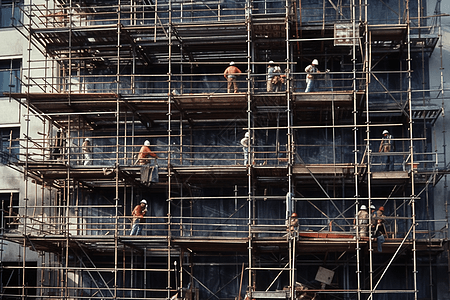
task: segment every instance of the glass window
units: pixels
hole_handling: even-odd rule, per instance
[[[4,208],[3,219],[3,227],[1,228],[8,229],[18,229],[19,219],[18,209],[19,201],[19,193],[15,192],[10,193],[0,193],[0,207]]]
[[[0,6],[0,27],[5,28],[3,27],[21,26],[22,14],[21,10],[23,7],[23,0],[16,1],[10,0],[2,0]]]
[[[19,139],[20,130],[19,127],[11,127],[7,128],[0,128],[0,152],[1,164],[5,164],[16,161],[18,159],[19,147],[20,146]]]
[[[21,88],[20,82],[21,64],[21,59],[9,59],[7,60],[0,60],[0,93],[7,92],[7,93],[12,92],[20,92]]]

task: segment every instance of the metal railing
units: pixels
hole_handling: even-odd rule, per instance
[[[114,210],[113,205],[90,205],[89,207],[77,206],[36,206],[29,206],[28,209],[43,210],[47,213],[33,216],[25,216],[21,214],[12,216],[4,215],[5,227],[5,234],[21,233],[26,229],[27,234],[34,236],[59,236],[68,234],[73,237],[90,236],[129,236],[133,225],[132,216],[115,216],[110,213]],[[210,217],[152,216],[145,216],[140,225],[142,229],[140,236],[152,238],[182,237],[225,238],[246,238],[250,234],[254,237],[283,237],[288,231],[288,221],[283,218],[256,218],[250,226],[247,217]],[[300,236],[308,237],[312,233],[327,233],[329,238],[352,239],[359,227],[354,224],[355,217],[344,217],[337,214],[335,216],[323,217],[315,217],[299,216],[300,225],[296,230]],[[395,216],[395,212],[383,218],[387,239],[398,239],[406,237],[413,218],[406,216]],[[417,222],[417,239],[441,239],[446,238],[446,228],[439,225],[445,223],[445,220],[419,220]],[[81,216],[52,215],[51,211],[62,213],[69,209],[72,215],[76,211]],[[13,209],[21,211],[24,207],[13,207]],[[368,224],[368,229],[373,230],[375,226]],[[96,211],[97,215],[89,215],[90,211]]]
[[[81,74],[74,76],[47,77],[44,81],[41,77],[35,77],[31,78],[34,88],[38,88],[42,91],[53,92],[90,93],[109,93],[118,89],[119,93],[125,95],[140,95],[167,96],[169,85],[167,75],[149,74],[119,74],[120,80],[119,86],[117,88],[117,74]],[[171,92],[175,95],[227,93],[227,82],[222,73],[212,73],[178,74],[172,74],[171,79]],[[315,91],[320,92],[343,91],[352,91],[353,80],[349,72],[330,72],[315,75]],[[306,87],[306,72],[299,72],[297,73],[291,73],[291,78],[279,84],[279,92],[285,92],[289,83],[291,92],[304,92]],[[267,74],[263,73],[251,74],[250,79],[250,93],[257,94],[267,93]],[[241,74],[237,79],[237,83],[239,88],[239,92],[247,92],[246,74]],[[48,84],[49,81],[54,83],[50,88]],[[77,59],[72,59],[72,63],[76,63]],[[216,69],[220,65],[211,68]],[[226,66],[222,67],[225,71]],[[105,57],[101,59],[110,59]]]
[[[8,152],[0,152],[3,164],[12,164],[25,161],[26,156],[30,163],[37,162],[62,163],[72,165],[112,166],[117,163],[121,166],[128,166],[139,165],[138,156],[144,140],[148,139],[152,141],[148,148],[159,158],[149,156],[142,160],[162,166],[167,166],[169,154],[171,159],[170,164],[174,166],[226,166],[243,165],[244,159],[243,147],[240,143],[241,135],[229,140],[229,144],[222,143],[209,145],[200,140],[198,144],[190,144],[184,143],[184,136],[172,135],[172,145],[167,145],[168,136],[154,136],[150,137],[140,136],[117,137],[124,143],[118,146],[111,143],[111,138],[117,138],[107,136],[89,137],[91,141],[87,152],[83,151],[83,143],[85,137],[34,139],[29,139],[27,150],[25,140],[14,139],[13,143],[22,142],[19,146],[7,148]],[[341,164],[354,165],[352,151],[354,145],[328,142],[322,138],[315,142],[311,140],[309,144],[297,143],[292,144],[294,151],[290,151],[287,144],[265,141],[266,135],[275,136],[276,129],[256,131],[249,153],[249,163],[255,166],[286,166],[291,158],[294,164],[311,165],[332,165]],[[372,171],[434,172],[445,169],[443,153],[435,152],[414,152],[414,162],[412,166],[410,152],[402,151],[401,147],[397,147],[396,151],[384,153],[372,149],[368,162],[365,145],[358,145],[359,167],[366,167],[369,163]],[[142,140],[142,144],[133,144],[133,140]],[[180,144],[179,138],[183,139],[183,144]]]

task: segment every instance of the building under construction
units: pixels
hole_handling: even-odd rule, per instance
[[[239,299],[449,299],[447,163],[445,149],[444,91],[440,1],[412,0],[237,0],[233,1],[131,0],[48,0],[21,5],[22,18],[15,25],[26,41],[20,76],[15,77],[21,88],[11,83],[3,96],[19,105],[23,123],[20,134],[11,134],[1,156],[4,163],[23,175],[21,194],[2,198],[2,243],[18,243],[17,263],[1,263],[2,293],[6,299]],[[144,198],[148,204],[140,235],[132,235],[132,211]],[[431,88],[429,62],[432,55],[441,61],[439,88]],[[313,92],[306,92],[306,68],[314,60],[318,60]],[[234,79],[238,87],[229,86],[224,72],[232,61],[241,72]],[[384,244],[376,230],[377,216],[372,213],[384,206]],[[273,83],[268,66],[280,65],[279,83]],[[153,157],[144,161],[139,154],[143,144],[149,144]],[[382,151],[383,131],[388,130],[390,151]],[[363,206],[368,208],[368,220],[357,213]],[[295,212],[298,217],[298,226],[290,226]],[[249,146],[240,145],[247,133]]]

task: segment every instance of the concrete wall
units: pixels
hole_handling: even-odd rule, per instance
[[[16,28],[0,28],[0,56],[0,60],[5,59],[18,59],[22,58],[28,46],[22,34]],[[0,126],[5,127],[20,127],[20,138],[22,138],[26,128],[26,119],[23,115],[27,112],[20,106],[18,102],[7,97],[0,97]],[[23,203],[25,184],[24,178],[22,174],[4,165],[0,165],[0,193],[19,192],[19,206]],[[21,246],[10,242],[4,242],[3,246],[2,259],[5,262],[16,262],[23,260],[23,250]],[[27,249],[25,259],[27,261],[37,261],[38,254]],[[32,122],[30,122],[30,131],[36,135],[37,129],[41,122],[32,117]]]
[[[430,93],[431,95],[432,103],[444,107],[444,114],[439,118],[434,127],[433,132],[434,145],[432,150],[447,154],[449,153],[444,146],[450,138],[448,131],[449,120],[445,113],[449,107],[447,101],[442,99],[442,95],[438,94],[441,87],[441,74],[442,72],[444,87],[444,96],[446,95],[450,85],[446,80],[450,75],[450,69],[445,68],[450,58],[450,17],[442,17],[442,37],[438,44],[430,59],[430,68],[429,77],[430,89],[436,90]],[[449,201],[448,192],[444,187],[446,181],[444,177],[435,190],[435,197],[434,201],[435,209],[435,219],[446,219],[446,214],[445,203]],[[441,13],[446,14],[450,14],[450,3],[447,1],[442,1],[441,6]],[[434,9],[437,1],[429,1],[428,5],[429,15]],[[442,57],[443,68],[441,70],[441,55]],[[443,222],[441,224],[443,228],[447,222]],[[442,43],[442,48],[438,46]]]
[[[429,79],[430,89],[438,91],[441,87],[441,79],[443,78],[444,93],[448,98],[448,91],[450,84],[447,79],[450,75],[450,69],[446,68],[450,59],[450,17],[441,17],[442,31],[442,36],[434,52],[430,58],[429,67]],[[436,123],[433,129],[433,151],[444,152],[448,155],[448,150],[444,146],[450,139],[448,128],[450,125],[448,116],[445,113],[449,108],[448,101],[440,98],[437,91],[430,93],[433,103],[444,107],[444,114]],[[448,189],[444,187],[448,184],[448,180],[444,177],[437,186],[434,191],[434,215],[436,220],[444,220],[439,222],[436,229],[443,228],[448,234],[448,222],[446,221],[448,217],[446,204],[449,200]],[[438,258],[438,264],[435,275],[442,279],[437,281],[436,288],[437,292],[436,299],[449,299],[450,295],[448,285],[448,272],[446,264],[447,258],[445,254]],[[450,14],[450,1],[442,1],[430,0],[427,4],[428,15],[432,15],[435,11],[436,3],[440,1],[441,14]],[[442,57],[442,70],[441,67],[441,55]],[[443,48],[439,47],[441,42]],[[446,163],[449,163],[448,158]],[[441,71],[443,77],[441,78]]]

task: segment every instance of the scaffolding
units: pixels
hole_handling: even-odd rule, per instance
[[[445,154],[431,149],[433,127],[443,110],[434,100],[443,98],[443,85],[434,91],[426,84],[427,62],[440,39],[439,2],[431,17],[424,14],[422,0],[408,1],[351,0],[281,1],[151,1],[73,1],[59,0],[25,5],[22,32],[27,39],[29,52],[22,74],[23,92],[7,94],[25,107],[27,121],[40,120],[39,137],[28,124],[16,158],[10,155],[10,166],[25,174],[25,193],[18,206],[1,207],[5,223],[18,225],[3,229],[2,239],[22,245],[21,265],[2,266],[2,270],[22,274],[17,286],[3,285],[3,293],[43,299],[212,299],[374,299],[380,294],[401,299],[432,298],[436,291],[436,260],[447,248],[447,220],[435,220],[432,213],[433,189],[448,172]],[[362,233],[358,213],[362,205],[385,207],[386,240],[379,251],[374,230]],[[143,198],[149,202],[142,235],[131,236],[131,211]],[[316,91],[306,93],[305,67],[317,58],[321,72],[314,76]],[[232,60],[242,72],[237,78],[238,91],[232,94],[223,73]],[[281,66],[282,83],[276,92],[268,88],[268,63]],[[394,135],[395,151],[377,152],[385,129]],[[158,158],[140,166],[138,157],[145,140]],[[26,260],[28,248],[40,253],[40,261],[33,267]],[[26,272],[36,273],[36,283],[27,282]],[[239,144],[245,133],[249,133],[249,147]],[[294,212],[298,214],[299,226],[291,227]],[[369,210],[368,225],[377,220]]]

